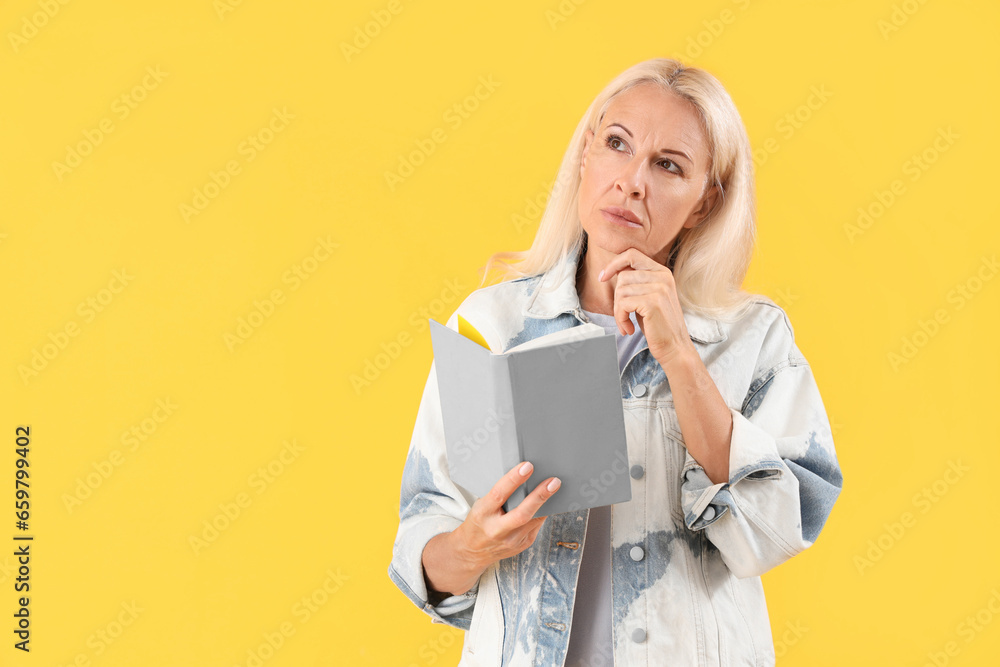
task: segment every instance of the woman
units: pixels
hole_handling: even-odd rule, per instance
[[[604,507],[539,517],[533,516],[559,488],[559,478],[544,479],[510,514],[501,509],[506,498],[531,475],[530,461],[514,467],[482,498],[473,498],[449,478],[434,363],[425,386],[403,475],[399,526],[388,576],[431,619],[467,630],[461,665],[772,665],[775,657],[760,575],[814,544],[840,491],[842,480],[825,409],[809,365],[796,346],[787,314],[769,299],[740,290],[752,252],[755,222],[752,163],[748,138],[732,99],[712,75],[672,60],[654,59],[627,69],[598,94],[575,131],[533,245],[509,271],[518,277],[470,293],[447,323],[454,330],[461,313],[498,352],[551,332],[594,320],[617,338],[633,500]]]

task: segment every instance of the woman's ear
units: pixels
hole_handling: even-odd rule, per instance
[[[713,184],[708,191],[702,198],[699,204],[689,217],[683,226],[689,228],[693,228],[699,226],[716,208],[719,203],[721,193],[717,185]]]
[[[587,129],[584,135],[584,140],[585,138],[583,149],[581,154],[580,169],[580,175],[582,180],[587,154],[591,142],[595,134],[591,129]]]

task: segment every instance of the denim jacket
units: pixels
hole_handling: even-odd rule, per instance
[[[611,506],[613,663],[617,665],[774,665],[775,653],[760,575],[814,544],[843,486],[829,421],[810,366],[796,346],[788,315],[768,298],[757,296],[749,313],[733,324],[685,311],[684,320],[693,343],[733,416],[728,482],[714,484],[686,449],[665,372],[646,347],[631,356],[620,376],[633,499]],[[567,650],[589,509],[548,516],[531,547],[488,567],[471,591],[430,604],[420,556],[431,537],[459,527],[475,500],[449,478],[435,367],[432,360],[402,475],[399,525],[388,574],[393,583],[431,619],[466,631],[460,666],[563,666]],[[580,306],[574,278],[582,250],[576,250],[545,275],[519,278],[473,291],[452,314],[446,324],[457,332],[457,313],[483,334],[493,351],[505,351],[525,341],[588,321]]]

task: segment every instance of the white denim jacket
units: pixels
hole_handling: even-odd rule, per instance
[[[728,483],[713,484],[685,447],[666,374],[646,346],[631,357],[620,376],[633,500],[612,505],[611,543],[614,665],[643,666],[774,665],[775,653],[760,575],[814,544],[843,486],[830,426],[812,371],[794,342],[792,326],[782,308],[759,296],[747,316],[729,324],[685,311],[685,323],[695,347],[731,411],[733,422]],[[431,363],[402,476],[399,525],[388,575],[401,591],[432,619],[467,631],[460,666],[563,666],[566,656],[589,509],[548,516],[531,547],[488,568],[471,591],[430,605],[421,561],[422,551],[431,537],[459,526],[475,500],[449,478],[435,366]],[[464,316],[498,352],[543,335],[589,321],[580,306],[575,279],[581,248],[544,275],[503,282],[471,292],[446,323],[457,332],[457,314]]]

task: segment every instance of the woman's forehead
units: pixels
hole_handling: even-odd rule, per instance
[[[699,162],[706,162],[707,158],[698,160],[697,155],[707,155],[708,147],[698,110],[690,101],[671,91],[666,90],[656,84],[644,83],[624,91],[612,99],[601,121],[601,127],[605,128],[613,124],[622,126],[637,141],[651,140],[656,143],[654,150],[665,148],[681,148]]]

